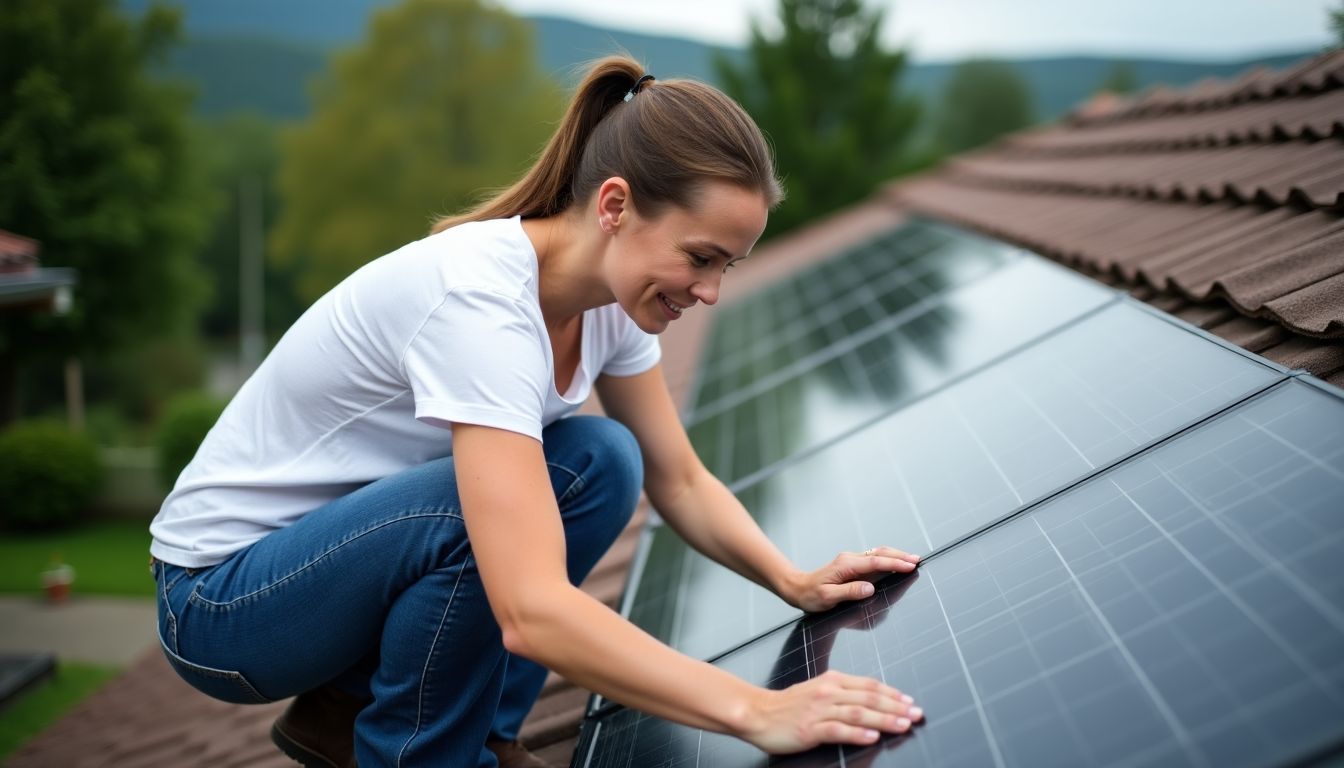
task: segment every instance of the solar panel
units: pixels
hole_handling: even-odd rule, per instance
[[[937,550],[1050,493],[1277,381],[1281,373],[1128,303],[1112,305],[1017,354],[911,404],[837,442],[737,491],[766,534],[792,561],[805,568],[817,568],[838,553],[883,543],[922,553]],[[659,529],[638,585],[629,618],[652,634],[688,654],[705,659],[795,617],[798,613],[767,591],[695,553],[670,530]]]
[[[1296,764],[1337,752],[1344,743],[1344,590],[1337,565],[1344,553],[1344,398],[1300,381],[1287,381],[1205,423],[925,560],[915,575],[884,583],[873,598],[829,614],[809,617],[747,644],[715,662],[758,684],[784,685],[831,668],[878,677],[913,695],[926,711],[925,724],[866,749],[829,747],[769,764],[892,766],[1180,765],[1253,766]],[[618,708],[588,722],[578,753],[588,766],[759,766],[767,757],[728,737],[705,733]]]
[[[724,481],[738,480],[773,463],[871,420],[903,401],[929,391],[1082,316],[1113,300],[1113,294],[1095,283],[1038,258],[1020,258],[981,279],[922,302],[843,337],[835,338],[818,354],[797,359],[697,411],[687,431],[707,467]]]
[[[816,355],[836,341],[947,290],[979,278],[1019,255],[1015,250],[936,225],[908,226],[847,252],[734,305],[731,314],[717,319],[700,377],[696,405],[702,409],[781,368]]]

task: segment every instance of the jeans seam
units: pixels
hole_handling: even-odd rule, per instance
[[[423,703],[425,682],[428,677],[435,650],[444,626],[451,611],[461,581],[472,560],[472,556],[469,549],[458,574],[442,615],[429,649],[417,691],[417,714],[415,728],[398,753],[397,760],[398,768],[402,765],[402,758],[421,728],[423,717]]]
[[[184,666],[192,673],[208,677],[240,683],[255,700],[255,703],[273,703],[274,701],[260,693],[246,676],[239,671],[231,670],[222,670],[188,660],[179,653],[165,646],[164,650],[171,660]]]
[[[161,590],[161,598],[163,602],[166,619],[167,629],[171,637],[172,648],[175,653],[177,648],[176,623],[176,618],[169,601],[168,592],[181,578],[181,574],[170,583],[166,577],[166,565],[160,564],[159,571]],[[161,644],[167,645],[160,631],[160,638]]]
[[[248,593],[223,602],[212,601],[199,593],[196,589],[188,599],[192,602],[211,610],[228,610],[241,603],[250,602],[271,591],[315,565],[341,548],[367,535],[397,522],[425,517],[449,517],[461,520],[461,515],[450,511],[442,511],[432,513],[418,512],[405,515],[384,521],[365,530],[358,532],[333,546],[302,566],[272,582]]]
[[[557,496],[557,502],[562,503],[568,500],[573,495],[582,491],[586,484],[582,475],[562,465],[550,462],[547,462],[547,466],[570,475],[573,479],[563,492]]]

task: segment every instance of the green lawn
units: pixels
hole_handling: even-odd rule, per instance
[[[93,594],[154,597],[154,582],[148,571],[148,548],[150,541],[147,522],[110,521],[87,524],[68,531],[37,534],[21,534],[10,532],[0,533],[0,592],[40,594],[42,590],[40,574],[56,555],[75,569],[76,575],[71,594]]]
[[[85,697],[92,693],[120,672],[118,668],[72,662],[58,662],[54,675],[23,694],[0,713],[0,762],[24,743],[36,735]]]

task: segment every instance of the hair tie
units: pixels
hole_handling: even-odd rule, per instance
[[[638,93],[640,88],[645,82],[657,79],[652,74],[643,74],[625,95],[623,101],[628,102]]]

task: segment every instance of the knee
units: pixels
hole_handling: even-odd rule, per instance
[[[619,516],[622,527],[632,514],[643,486],[643,459],[638,442],[627,427],[609,418],[593,416],[574,416],[557,422],[547,429],[544,439],[550,455],[552,446],[557,454],[566,454],[566,461],[583,479],[584,492],[599,494],[603,499],[602,507]]]

